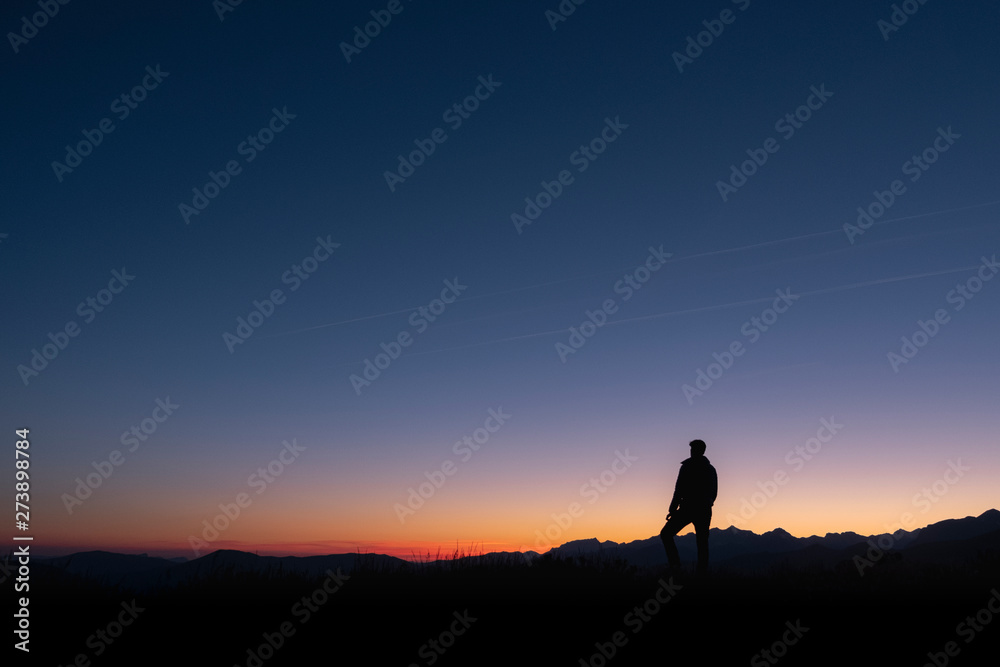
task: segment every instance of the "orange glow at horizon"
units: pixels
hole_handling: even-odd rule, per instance
[[[555,518],[549,517],[549,522],[540,525],[527,535],[522,528],[511,532],[511,526],[497,525],[495,534],[499,539],[485,540],[478,537],[435,537],[442,529],[433,530],[425,537],[395,540],[365,538],[350,540],[300,539],[312,531],[307,525],[283,525],[279,529],[260,522],[251,529],[223,531],[218,538],[200,544],[200,556],[221,549],[233,549],[270,556],[303,556],[345,553],[377,553],[413,561],[500,552],[535,551],[541,553],[570,541],[595,538],[599,540],[623,543],[655,537],[663,523],[662,517],[644,521],[637,519],[628,522],[582,521],[563,530]],[[883,508],[859,521],[855,508],[844,508],[842,515],[823,517],[822,522],[806,511],[799,515],[770,513],[777,523],[764,523],[764,519],[756,517],[736,527],[761,534],[780,527],[797,537],[852,531],[864,535],[891,532],[900,528],[913,530],[944,519],[977,516],[997,504],[984,504],[969,508],[964,502],[942,502],[935,510],[924,514],[912,507]],[[36,540],[37,547],[53,554],[97,550],[191,558],[197,557],[188,540],[165,540],[155,530],[136,531],[126,540],[118,533],[50,536],[40,530]],[[733,523],[725,520],[725,514],[717,511],[713,517],[713,528],[728,529]],[[694,531],[689,525],[679,534],[684,535]],[[480,534],[487,532],[481,524],[476,532]]]
[[[203,479],[197,470],[180,486],[170,477],[115,476],[70,512],[62,500],[80,466],[62,462],[69,470],[48,493],[40,493],[33,507],[46,520],[37,522],[36,543],[40,552],[100,550],[194,558],[193,538],[202,555],[218,549],[236,549],[270,555],[314,555],[355,552],[387,554],[410,560],[443,554],[533,550],[541,553],[569,541],[589,539],[622,543],[655,537],[663,525],[683,449],[629,437],[627,448],[638,461],[598,484],[617,458],[608,433],[590,433],[592,441],[578,441],[572,456],[532,457],[535,441],[508,443],[506,453],[484,451],[411,509],[409,490],[422,484],[423,471],[441,465],[438,453],[373,470],[337,467],[318,450],[311,465],[294,464],[258,495],[245,483],[254,466],[241,464],[218,480]],[[970,446],[942,451],[931,446],[955,435],[926,430],[921,441],[853,423],[800,468],[786,454],[817,430],[811,417],[779,431],[743,422],[744,433],[712,433],[709,456],[719,473],[720,492],[713,509],[712,528],[735,527],[761,534],[779,527],[798,537],[850,531],[865,535],[917,528],[946,519],[976,516],[998,505],[994,480],[1000,477],[1000,467],[987,436],[971,432],[963,438]],[[230,520],[219,509],[249,490],[251,502]],[[965,462],[962,474],[948,472],[951,459]]]

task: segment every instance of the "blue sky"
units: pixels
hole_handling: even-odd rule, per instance
[[[716,526],[830,416],[843,421],[844,430],[745,526],[760,531],[780,525],[797,534],[848,529],[873,532],[913,505],[910,498],[960,455],[977,467],[920,519],[928,521],[987,510],[997,472],[995,388],[998,283],[987,282],[960,310],[948,295],[998,252],[996,7],[926,3],[886,39],[877,22],[891,19],[891,3],[741,3],[585,3],[551,29],[552,2],[490,5],[407,2],[348,63],[341,46],[387,4],[243,3],[221,17],[207,0],[158,8],[122,3],[102,12],[71,2],[5,57],[5,219],[0,225],[0,267],[5,305],[3,411],[8,429],[28,424],[37,439],[33,497],[50,545],[178,548],[292,438],[307,448],[220,539],[239,547],[340,541],[380,546],[465,541],[513,546],[528,540],[625,446],[641,459],[563,536],[634,540],[656,533],[688,440],[703,437],[721,474]],[[499,407],[514,415],[404,524],[392,509]],[[167,397],[181,406],[81,505],[68,512],[64,497]],[[949,318],[908,363],[894,368],[887,357],[941,308]],[[610,298],[615,310],[576,353],[560,356],[556,347]],[[222,336],[279,289],[281,301],[244,342],[229,347]],[[403,333],[411,343],[359,392],[350,379]],[[80,330],[36,376],[19,370],[71,321]],[[683,393],[735,341],[745,348],[701,396]],[[772,306],[776,289],[802,295],[752,340],[742,327]],[[105,120],[114,125],[69,174],[54,166]],[[647,262],[652,249],[672,255],[630,294],[615,287]],[[385,173],[430,140],[435,150],[390,189]],[[562,190],[528,226],[511,220],[556,181]],[[875,200],[890,201],[892,205],[862,234],[844,232]],[[12,33],[39,7],[19,2],[4,9],[0,23]],[[198,215],[182,215],[213,175],[223,186]],[[674,56],[702,33],[703,51],[679,71]],[[734,165],[751,174],[724,197],[719,194]],[[136,276],[122,290],[102,296],[115,270]],[[454,302],[434,305],[448,281],[462,285]],[[90,319],[78,307],[89,298],[111,300]]]

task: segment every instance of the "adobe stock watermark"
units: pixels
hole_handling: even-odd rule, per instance
[[[727,8],[720,11],[719,19],[707,19],[702,21],[705,30],[699,32],[694,36],[688,36],[683,54],[678,51],[673,52],[672,58],[680,73],[684,71],[684,66],[693,64],[695,60],[723,34],[726,26],[734,23],[737,16],[731,9]],[[749,8],[752,0],[731,0],[732,4],[737,4],[741,12]]]
[[[949,459],[941,477],[922,489],[912,497],[911,504],[925,514],[931,510],[934,504],[947,494],[952,486],[956,485],[973,468],[962,464],[961,457],[954,461]],[[887,532],[876,537],[871,537],[867,540],[868,548],[863,556],[855,555],[852,560],[859,573],[863,578],[866,568],[872,567],[896,544],[897,538],[895,534],[898,530],[912,530],[916,524],[914,515],[910,512],[904,512],[896,523],[885,527]]]
[[[20,48],[37,35],[39,30],[47,25],[50,19],[54,18],[60,11],[60,7],[68,4],[71,0],[38,0],[37,5],[41,11],[34,12],[30,17],[26,15],[21,18],[20,30],[16,33],[8,32],[7,36],[15,54],[19,53]]]
[[[421,306],[410,314],[408,322],[414,331],[412,335],[408,329],[401,330],[389,343],[381,342],[380,347],[383,351],[374,355],[374,361],[368,357],[364,359],[363,377],[353,373],[348,378],[356,394],[360,397],[362,388],[368,387],[388,369],[392,362],[400,357],[404,348],[408,347],[414,342],[415,336],[422,333],[445,312],[447,306],[455,302],[461,294],[469,286],[460,284],[457,277],[453,280],[444,279],[445,288],[441,290],[440,297],[429,302],[427,306]]]
[[[683,384],[681,389],[689,405],[693,405],[694,397],[704,395],[723,374],[733,367],[737,358],[743,355],[747,349],[740,339],[736,339],[722,352],[713,353],[714,362],[709,363],[705,369],[697,368],[694,384]],[[754,316],[745,321],[740,328],[740,333],[749,339],[749,345],[754,343],[777,322],[779,315],[785,313],[801,296],[790,293],[790,288],[786,288],[784,292],[780,289],[775,290],[777,295],[770,307],[764,309],[759,316]]]
[[[61,497],[68,514],[72,514],[75,506],[80,506],[106,481],[112,476],[115,470],[125,462],[125,456],[121,450],[116,449],[111,451],[105,460],[91,462],[95,472],[88,473],[82,480],[79,476],[74,480],[77,484],[72,494],[63,493]],[[144,418],[140,422],[121,434],[120,441],[123,447],[128,447],[128,453],[135,453],[142,443],[148,440],[158,429],[181,405],[172,402],[169,396],[164,399],[156,398],[155,406],[149,417]]]
[[[350,576],[345,574],[339,566],[335,572],[329,568],[325,572],[327,578],[309,594],[304,596],[292,605],[290,613],[298,622],[300,627],[305,624],[330,601],[331,597],[342,588]],[[245,667],[260,667],[277,653],[296,632],[298,628],[289,620],[281,623],[273,633],[265,631],[261,635],[262,641],[259,645],[246,649]]]
[[[366,22],[363,27],[354,25],[353,38],[350,43],[341,40],[339,46],[347,64],[351,62],[352,58],[358,55],[371,44],[371,40],[377,37],[392,22],[393,17],[401,13],[405,8],[400,0],[389,0],[386,9],[369,10],[373,20]]]
[[[877,21],[876,25],[883,37],[883,41],[888,41],[892,33],[898,32],[901,27],[907,23],[910,17],[916,14],[919,10],[928,0],[904,0],[899,4],[891,4],[892,11],[889,16],[889,20],[881,19]]]
[[[47,336],[50,342],[43,344],[40,351],[36,348],[31,349],[31,358],[28,365],[19,364],[16,369],[24,385],[27,386],[32,378],[36,377],[54,361],[60,353],[66,349],[72,339],[79,335],[82,330],[81,325],[75,320],[71,320],[55,333],[49,332]],[[84,324],[89,324],[112,303],[116,295],[121,294],[135,277],[127,272],[126,268],[122,267],[121,271],[113,270],[107,288],[99,290],[94,296],[89,296],[77,305],[76,312],[82,319]]]
[[[450,648],[455,644],[457,638],[464,634],[478,618],[471,616],[467,608],[463,613],[453,612],[454,619],[446,630],[442,631],[437,637],[429,640],[418,649],[418,656],[425,660],[427,665],[433,665]],[[410,663],[409,667],[420,667],[420,663]]]
[[[541,213],[563,194],[564,189],[576,181],[570,170],[561,170],[551,182],[541,181],[542,190],[533,197],[529,196],[524,199],[526,205],[522,212],[513,212],[510,218],[519,236],[524,227],[531,224],[540,217]],[[582,173],[607,150],[608,146],[619,138],[628,125],[620,122],[620,117],[616,115],[613,121],[606,116],[603,129],[588,144],[582,144],[570,154],[568,160],[578,173]]]
[[[887,353],[888,362],[895,373],[904,365],[909,363],[940,331],[942,327],[951,321],[951,315],[946,308],[938,308],[928,320],[917,319],[914,333],[908,336],[902,336],[899,352],[891,351]],[[973,275],[958,284],[945,295],[945,301],[952,306],[953,313],[959,311],[982,290],[985,284],[994,278],[1000,269],[995,253],[991,258],[981,257],[981,264]]]
[[[858,206],[857,211],[858,215],[855,224],[847,223],[842,225],[849,242],[853,245],[856,237],[863,234],[894,205],[897,199],[907,192],[907,186],[901,179],[895,179],[889,185],[886,191],[877,190],[873,192],[874,200],[866,206]],[[919,153],[914,155],[901,166],[902,174],[909,176],[909,182],[916,182],[939,158],[944,153],[948,151],[961,136],[953,132],[951,126],[946,129],[939,127],[937,131],[938,136],[933,140],[932,144]]]
[[[749,499],[745,497],[741,498],[739,516],[727,512],[726,519],[732,526],[736,526],[754,517],[778,492],[780,487],[787,485],[790,480],[790,472],[779,467],[768,480],[756,482],[759,490],[750,494]],[[800,472],[806,464],[819,454],[824,444],[829,443],[845,426],[836,422],[832,415],[829,419],[821,418],[815,437],[808,438],[804,444],[798,444],[787,452],[784,458],[785,463],[791,468],[791,472]]]
[[[459,467],[452,459],[445,459],[437,470],[425,471],[424,476],[427,480],[414,487],[409,487],[406,505],[395,503],[393,509],[401,524],[404,524],[407,518],[415,514],[437,491],[443,487],[449,477],[455,475]],[[503,412],[502,406],[495,409],[489,408],[487,417],[481,427],[477,428],[469,435],[465,435],[452,445],[452,452],[460,458],[460,463],[468,463],[475,452],[488,443],[492,435],[497,432],[513,416]]]
[[[224,22],[227,13],[233,12],[238,6],[242,4],[243,0],[213,0],[212,6],[221,22]]]
[[[991,595],[983,606],[974,615],[970,614],[963,620],[956,625],[955,634],[964,639],[966,646],[970,643],[993,622],[995,615],[1000,615],[1000,592],[996,587],[990,590]],[[927,653],[928,660],[923,667],[945,667],[950,663],[952,658],[957,657],[961,651],[961,646],[955,641],[947,641],[941,651]]]
[[[188,541],[196,557],[201,557],[203,549],[210,549],[210,543],[216,540],[240,517],[244,510],[251,506],[253,499],[248,492],[239,492],[231,503],[222,503],[218,505],[220,512],[210,519],[204,519],[200,538],[189,534]],[[295,462],[306,448],[297,444],[296,438],[290,442],[282,441],[283,447],[275,458],[264,467],[259,468],[247,478],[247,486],[251,489],[256,489],[253,495],[260,495],[284,472],[285,468]]]
[[[587,500],[587,504],[592,505],[598,501],[639,458],[630,454],[627,448],[623,452],[615,449],[615,457],[609,467],[580,486],[579,495]],[[535,549],[548,549],[559,544],[555,544],[573,524],[575,520],[584,515],[585,507],[580,503],[574,501],[568,505],[566,512],[551,514],[553,521],[542,530],[538,529],[534,531],[536,538]],[[521,545],[519,551],[523,554],[530,549],[525,545]]]
[[[717,180],[716,187],[723,201],[727,203],[729,196],[747,184],[749,178],[756,174],[767,162],[770,156],[777,152],[782,147],[774,137],[770,137],[763,141],[762,148],[745,150],[749,158],[740,163],[738,168],[735,163],[731,165],[731,172],[727,181]],[[780,133],[785,141],[789,140],[812,118],[813,113],[821,109],[834,94],[826,89],[825,84],[820,84],[819,89],[814,85],[810,87],[811,94],[807,97],[804,103],[791,112],[779,118],[774,125],[775,130]]]
[[[266,320],[273,315],[277,307],[284,304],[288,298],[281,288],[275,288],[262,300],[253,300],[253,307],[245,318],[241,316],[237,317],[234,333],[222,332],[222,339],[230,353],[234,353],[236,346],[245,343]],[[294,292],[317,271],[321,264],[331,257],[335,249],[340,247],[340,244],[331,242],[331,234],[325,238],[317,237],[317,246],[298,263],[294,264],[281,274],[281,283],[289,286],[289,293]]]
[[[801,619],[797,619],[794,624],[790,621],[785,622],[786,629],[780,639],[773,642],[769,648],[762,650],[751,657],[750,663],[752,667],[765,667],[776,664],[781,658],[788,654],[789,647],[794,646],[810,628],[803,625]]]
[[[230,159],[219,172],[209,170],[208,175],[209,179],[201,188],[193,186],[190,204],[183,202],[178,205],[178,210],[185,224],[189,224],[192,216],[200,215],[210,204],[231,182],[234,177],[242,173],[243,168],[238,159]],[[249,135],[237,145],[236,151],[239,156],[243,156],[245,163],[249,164],[274,141],[276,135],[282,132],[297,115],[289,113],[286,105],[279,111],[276,107],[272,109],[272,115],[265,125],[255,133]]]
[[[65,148],[66,152],[62,162],[52,160],[51,167],[59,183],[63,182],[64,175],[71,173],[82,164],[84,158],[90,155],[116,127],[111,118],[106,117],[98,121],[93,129],[80,130],[83,138],[74,145],[67,144]],[[146,74],[136,86],[113,100],[110,105],[110,111],[116,115],[119,121],[123,121],[147,98],[148,94],[157,88],[170,73],[162,71],[158,63],[155,68],[149,66],[145,67]]]
[[[672,577],[665,581],[662,577],[658,581],[658,587],[654,594],[641,605],[637,605],[630,611],[624,615],[622,622],[624,626],[630,630],[633,636],[641,631],[677,594],[684,587],[680,584],[675,584]],[[595,642],[596,651],[586,659],[579,658],[579,667],[604,667],[617,654],[619,650],[627,645],[630,637],[625,631],[619,630],[612,634],[608,642]]]
[[[613,297],[603,300],[600,308],[593,311],[585,310],[585,320],[577,327],[570,327],[567,342],[555,342],[555,351],[564,365],[570,354],[574,354],[584,346],[608,320],[609,316],[618,312],[619,304]],[[614,284],[613,289],[615,293],[622,295],[622,303],[626,302],[649,281],[653,274],[661,268],[672,255],[672,253],[664,253],[662,243],[659,248],[649,247],[649,255],[645,261]]]
[[[406,181],[435,151],[438,145],[446,141],[449,137],[442,128],[436,127],[431,131],[426,139],[415,139],[413,142],[416,148],[405,156],[398,154],[398,163],[394,171],[385,170],[383,174],[390,192],[395,192],[397,185]],[[459,129],[465,120],[468,120],[484,101],[488,100],[497,89],[502,86],[502,82],[494,81],[492,73],[485,77],[479,76],[477,85],[469,96],[447,108],[442,114],[442,120],[454,131]]]
[[[564,22],[575,12],[577,7],[585,3],[587,0],[561,0],[555,10],[545,10],[544,17],[547,21],[552,31],[556,30],[559,23]]]

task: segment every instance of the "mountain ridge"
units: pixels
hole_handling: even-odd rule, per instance
[[[219,575],[250,573],[271,577],[294,575],[305,577],[326,576],[329,571],[350,572],[361,566],[371,569],[387,570],[429,567],[449,563],[504,562],[531,563],[540,558],[551,559],[597,558],[622,560],[633,566],[654,568],[666,565],[665,551],[658,536],[621,543],[593,538],[569,541],[542,554],[534,551],[489,553],[415,563],[384,554],[356,553],[303,556],[265,556],[224,548],[184,562],[142,554],[132,555],[98,550],[36,560],[42,566],[94,581],[100,584],[135,590],[170,587]],[[855,564],[857,559],[878,561],[884,553],[900,554],[919,563],[958,565],[986,552],[1000,552],[1000,510],[990,509],[977,516],[943,520],[915,530],[864,536],[851,531],[797,538],[780,527],[759,534],[733,527],[711,529],[709,543],[713,567],[734,570],[753,571],[779,564],[796,567],[836,567],[845,562]],[[697,552],[694,532],[674,538],[683,562],[693,562]]]

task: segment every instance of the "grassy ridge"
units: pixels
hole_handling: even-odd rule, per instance
[[[1000,614],[968,643],[955,632],[959,622],[983,608],[1000,581],[1000,562],[992,553],[970,568],[914,567],[899,559],[888,559],[862,576],[848,563],[832,570],[796,570],[779,566],[753,576],[716,570],[708,578],[666,577],[663,571],[643,570],[611,558],[540,558],[530,564],[518,554],[496,554],[483,559],[458,551],[444,558],[427,556],[412,564],[390,565],[363,556],[334,593],[316,596],[325,580],[292,574],[266,576],[220,568],[202,581],[142,594],[96,585],[53,569],[38,567],[32,581],[33,658],[49,664],[69,664],[82,652],[96,665],[148,663],[152,657],[165,664],[258,665],[248,654],[266,642],[262,634],[279,632],[282,624],[295,630],[262,665],[340,664],[355,647],[376,664],[434,665],[529,664],[601,664],[597,643],[615,654],[606,664],[689,663],[697,648],[713,664],[747,664],[757,653],[788,636],[789,623],[808,628],[780,660],[780,664],[839,664],[851,662],[924,665],[928,651],[941,651],[948,640],[961,646],[954,665],[990,664],[1000,643]],[[135,600],[144,611],[97,657],[93,635],[121,613],[121,603]],[[676,585],[668,603],[653,602],[664,581]],[[428,642],[433,639],[449,646],[435,650]],[[315,611],[303,604],[303,597],[312,598]],[[449,638],[452,628],[463,630]]]

